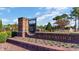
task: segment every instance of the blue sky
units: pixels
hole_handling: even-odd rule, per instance
[[[1,7],[0,10],[0,17],[2,20],[4,25],[5,24],[10,24],[17,23],[18,16],[19,17],[23,17],[32,18],[37,17],[37,25],[45,25],[49,22],[51,22],[52,26],[53,24],[55,21],[52,20],[52,18],[58,15],[65,14],[63,13],[69,14],[71,14],[69,13],[73,10],[72,9],[71,7],[8,7],[4,8],[6,7]],[[70,22],[73,23],[73,21]]]

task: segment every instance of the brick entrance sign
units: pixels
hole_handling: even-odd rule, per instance
[[[25,37],[25,33],[28,33],[29,31],[29,27],[28,23],[29,23],[27,18],[21,17],[19,18],[18,19],[18,35],[24,37]]]
[[[36,18],[32,19],[24,18],[25,17],[22,17],[18,18],[18,36],[22,36],[23,37],[27,36],[28,32],[30,34],[34,34],[36,31]]]

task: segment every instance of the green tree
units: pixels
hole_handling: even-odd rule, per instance
[[[74,15],[75,21],[75,31],[77,31],[76,25],[77,27],[76,23],[77,24],[76,20],[77,21],[78,18],[78,29],[79,31],[79,7],[74,7],[72,12],[71,13],[72,18]]]
[[[52,30],[52,26],[50,22],[49,21],[46,27],[46,30],[51,31]]]
[[[41,31],[45,30],[44,29],[44,26],[41,25],[36,27]]]
[[[7,24],[6,26],[5,24],[5,29],[6,31],[10,31],[12,26],[10,25],[12,24]]]
[[[62,14],[61,17],[65,19],[68,19],[69,18],[67,14]]]
[[[15,23],[11,25],[12,27],[12,31],[18,31],[18,25]]]
[[[63,18],[61,16],[57,16],[52,19],[54,20],[59,20]]]
[[[2,31],[2,20],[0,20],[0,31]]]
[[[55,24],[56,24],[62,29],[64,29],[66,25],[68,25],[70,23],[68,19],[68,15],[66,14],[62,14],[62,15],[54,17],[53,20],[56,20]]]
[[[60,26],[61,29],[64,29],[66,25],[70,24],[69,23],[69,20],[61,19],[62,20],[58,20],[54,23],[57,24],[59,26]]]

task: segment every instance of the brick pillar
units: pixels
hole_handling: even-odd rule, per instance
[[[28,23],[28,19],[21,17],[22,18],[18,18],[18,33],[19,31],[18,35],[24,37],[25,37],[25,33],[28,33],[28,26],[29,28]]]

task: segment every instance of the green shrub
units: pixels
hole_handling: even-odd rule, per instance
[[[1,32],[0,35],[0,43],[6,42],[7,36],[8,36],[6,32]]]
[[[6,42],[7,38],[11,37],[11,32],[7,31],[8,32],[0,32],[0,43],[2,43]]]
[[[6,32],[8,36],[7,35],[8,38],[11,37],[12,33],[9,31]]]
[[[17,32],[13,31],[11,34],[12,34],[12,37],[17,36]]]

